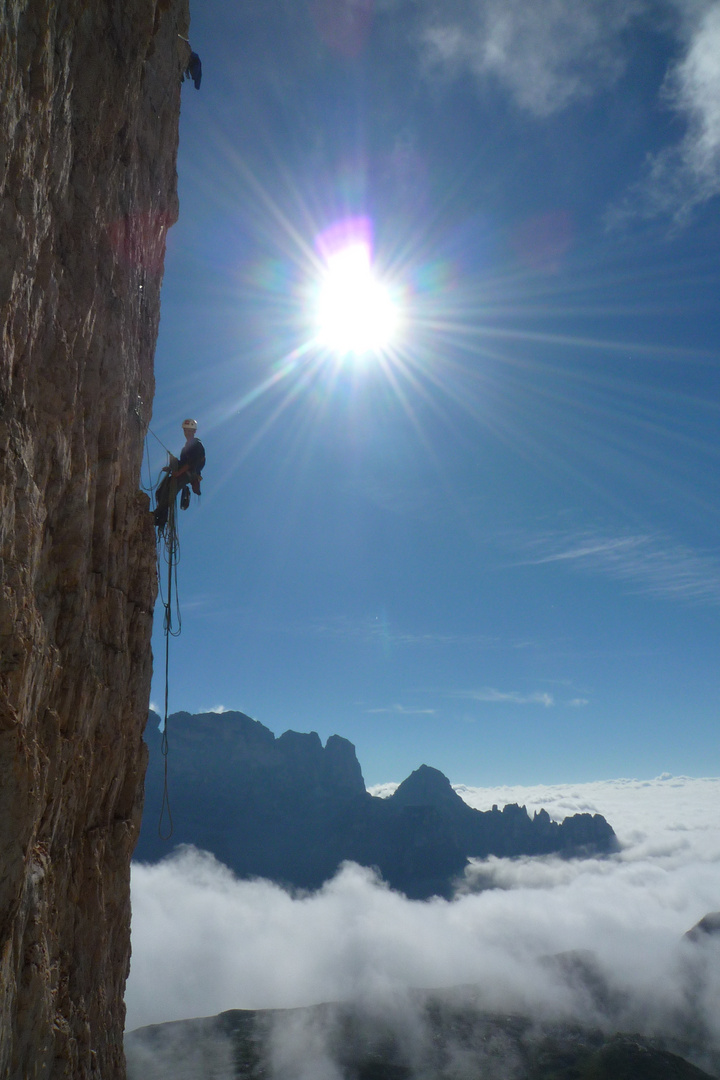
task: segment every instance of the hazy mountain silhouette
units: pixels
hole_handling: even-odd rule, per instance
[[[514,804],[484,812],[472,809],[458,796],[442,772],[423,764],[386,800],[368,794],[352,743],[337,735],[330,736],[324,748],[318,735],[287,731],[278,738],[262,724],[239,712],[191,715],[181,711],[171,716],[168,723],[170,799],[174,826],[171,842],[161,840],[158,828],[163,792],[163,761],[154,712],[145,733],[150,749],[144,818],[135,858],[156,862],[179,844],[191,844],[211,852],[241,877],[262,877],[291,886],[313,889],[323,885],[345,859],[376,868],[390,885],[412,898],[451,894],[454,880],[462,874],[469,857],[533,855],[555,853],[571,856],[604,853],[617,848],[616,834],[601,815],[577,814],[557,824],[543,809],[531,818],[524,808]]]
[[[488,1014],[474,1005],[470,988],[417,995],[400,1010],[390,1010],[387,1015],[350,1005],[323,1005],[299,1009],[256,1011],[232,1010],[212,1017],[148,1026],[125,1035],[128,1080],[200,1080],[210,1075],[247,1080],[264,1080],[279,1073],[272,1063],[303,1062],[302,1075],[335,1076],[358,1080],[449,1080],[460,1077],[483,1077],[494,1080],[712,1080],[712,1076],[665,1046],[662,1040],[576,1024],[533,1020],[524,1016]],[[288,1073],[280,1069],[280,1075],[301,1075],[297,1065]]]

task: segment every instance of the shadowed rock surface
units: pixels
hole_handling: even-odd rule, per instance
[[[146,497],[138,491],[144,438],[153,392],[152,364],[159,319],[159,298],[167,229],[177,217],[176,164],[181,70],[187,59],[188,0],[5,0],[0,19],[0,589],[0,1076],[4,1079],[123,1077],[124,992],[130,949],[129,865],[139,826],[146,755],[143,739],[151,670],[150,637],[156,585],[154,537]]]
[[[212,1075],[218,1080],[268,1080],[272,1077],[311,1076],[361,1080],[611,1080],[711,1080],[711,1075],[653,1040],[626,1033],[610,1034],[568,1023],[534,1022],[524,1016],[492,1015],[450,994],[421,996],[397,1009],[373,1015],[356,1007],[327,1005],[295,1010],[225,1012],[216,1017],[169,1023],[139,1029],[126,1035],[129,1080],[200,1080]]]
[[[386,881],[412,898],[423,899],[433,895],[449,896],[469,857],[533,855],[559,853],[570,856],[606,853],[618,845],[613,830],[601,815],[577,814],[557,824],[542,810],[531,818],[523,807],[512,805],[482,813],[470,807],[458,796],[442,773],[423,764],[386,800],[367,793],[352,743],[332,735],[324,748],[317,733],[286,732],[277,738],[263,725],[238,711],[219,714],[176,713],[169,719],[169,769],[174,830],[171,843],[163,842],[158,834],[163,778],[163,765],[155,713],[145,733],[150,747],[145,813],[136,858],[154,862],[183,842],[209,851],[242,877],[260,876],[291,886],[314,889],[330,878],[345,859],[378,868]]]
[[[720,911],[707,913],[695,926],[693,926],[685,935],[687,939],[696,942],[702,942],[711,938],[716,939],[720,938]]]

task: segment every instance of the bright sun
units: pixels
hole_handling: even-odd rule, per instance
[[[398,312],[386,287],[373,276],[369,245],[363,241],[356,241],[338,250],[328,257],[326,271],[320,286],[317,307],[317,331],[320,344],[338,353],[359,355],[372,351],[379,351],[390,345],[398,328]]]

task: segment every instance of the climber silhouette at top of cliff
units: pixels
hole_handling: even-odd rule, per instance
[[[171,455],[170,464],[162,468],[166,475],[161,481],[156,492],[156,506],[154,512],[154,524],[162,534],[168,518],[172,479],[176,482],[176,492],[181,491],[180,506],[183,510],[188,508],[190,501],[190,488],[196,495],[201,495],[200,482],[202,478],[201,471],[205,465],[206,458],[204,446],[196,436],[197,420],[189,418],[183,421],[182,427],[186,440],[178,459]]]
[[[202,74],[202,66],[201,61],[197,53],[191,51],[187,65],[183,73],[182,82],[187,78],[192,80],[196,90],[200,89]]]

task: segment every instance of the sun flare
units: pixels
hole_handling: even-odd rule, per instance
[[[389,291],[374,275],[368,243],[361,241],[348,244],[328,257],[326,269],[320,285],[316,311],[318,342],[325,347],[341,354],[361,355],[369,352],[382,350],[390,345],[398,329],[398,313]]]

